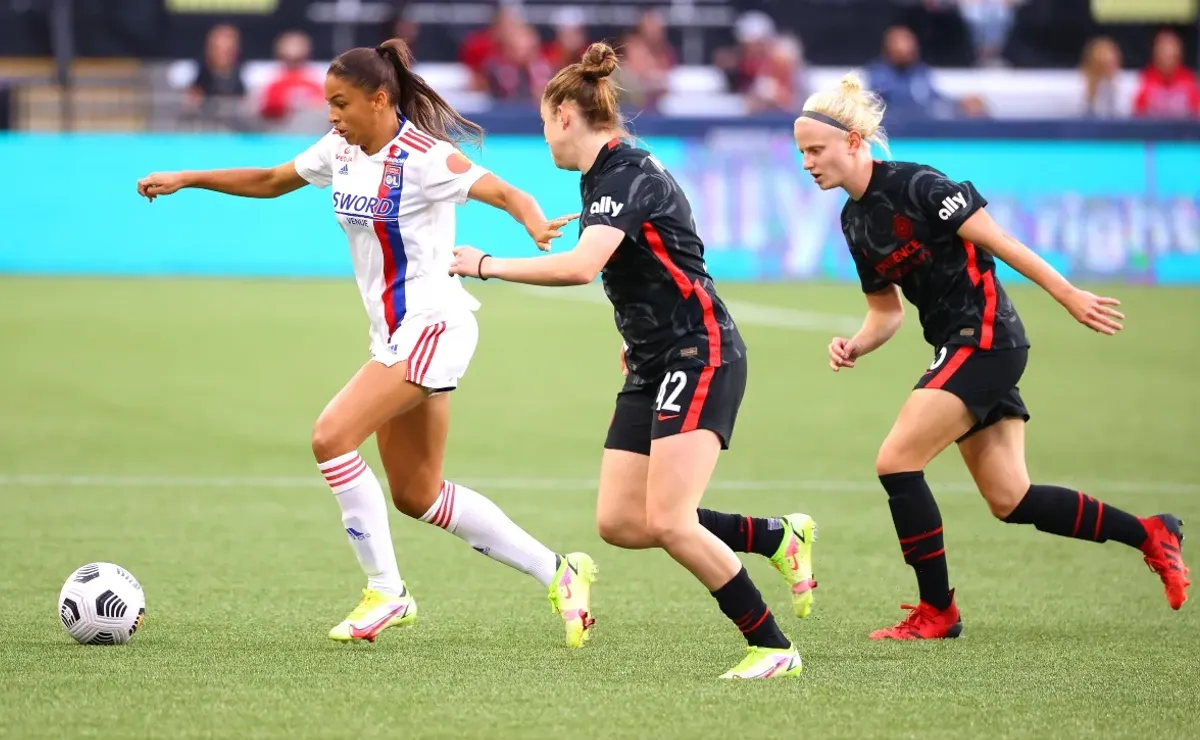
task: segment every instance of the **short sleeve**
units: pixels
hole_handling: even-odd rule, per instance
[[[937,170],[930,168],[922,168],[915,173],[909,183],[909,197],[916,209],[924,214],[933,228],[956,233],[963,223],[978,211],[986,206],[987,201],[968,180],[961,183],[953,181]]]
[[[419,180],[423,197],[431,202],[452,202],[461,205],[467,202],[470,189],[479,179],[488,174],[488,170],[470,161],[449,143],[438,141],[425,157],[420,169]],[[452,161],[459,163],[452,167]]]
[[[854,260],[863,293],[868,294],[879,292],[890,286],[891,282],[878,274],[861,254],[851,247],[851,254]]]
[[[644,222],[648,221],[656,208],[668,199],[670,194],[667,184],[657,175],[633,164],[626,164],[615,167],[602,175],[592,192],[590,199],[584,203],[581,219],[581,229],[594,225],[604,225],[619,229],[631,238],[636,238]]]
[[[335,131],[331,131],[294,159],[294,165],[297,172],[304,180],[319,188],[326,188],[332,183],[332,161],[335,148],[343,141]]]

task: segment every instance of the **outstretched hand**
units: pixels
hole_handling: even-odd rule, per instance
[[[526,229],[541,251],[549,251],[551,247],[551,241],[562,236],[561,228],[572,221],[580,217],[581,213],[574,213],[556,218]]]
[[[137,184],[137,191],[139,195],[145,197],[152,202],[156,197],[175,193],[184,186],[184,181],[181,173],[168,172],[166,173],[153,173],[139,180]]]
[[[1114,307],[1120,305],[1120,301],[1114,298],[1098,296],[1087,291],[1077,289],[1063,302],[1066,308],[1076,320],[1097,332],[1108,335],[1113,335],[1124,327],[1120,322],[1126,317]]]

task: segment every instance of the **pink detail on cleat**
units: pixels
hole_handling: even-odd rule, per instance
[[[363,629],[351,625],[350,632],[352,638],[357,639],[363,639],[373,643],[388,621],[407,612],[408,607],[407,603],[393,605],[391,609],[380,618]]]
[[[817,581],[811,579],[810,579],[796,583],[792,587],[792,593],[797,596],[809,592],[817,587]]]

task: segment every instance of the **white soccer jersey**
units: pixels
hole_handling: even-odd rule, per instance
[[[469,188],[488,171],[474,164],[463,174],[452,172],[447,161],[457,150],[449,143],[432,138],[402,118],[397,136],[377,154],[369,157],[359,146],[350,145],[334,130],[293,160],[299,176],[321,189],[333,185],[333,209],[348,239],[356,278],[370,322],[372,348],[385,347],[406,318],[431,325],[458,311],[479,309],[479,304],[465,289],[458,278],[448,276],[455,236],[455,205],[467,202]]]

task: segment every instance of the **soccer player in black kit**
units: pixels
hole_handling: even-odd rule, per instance
[[[922,472],[928,463],[954,442],[994,516],[1009,524],[1031,524],[1043,532],[1095,542],[1114,540],[1140,550],[1147,564],[1161,578],[1170,607],[1178,610],[1187,598],[1188,571],[1181,557],[1181,520],[1166,514],[1141,519],[1073,489],[1030,483],[1024,460],[1024,425],[1030,416],[1016,388],[1027,362],[1029,344],[1021,321],[994,272],[997,257],[1047,291],[1083,325],[1106,335],[1122,329],[1116,301],[1075,288],[1032,251],[1002,231],[985,210],[986,201],[970,182],[957,183],[930,166],[872,160],[870,142],[887,144],[880,126],[884,105],[851,74],[837,88],[812,95],[795,124],[794,135],[806,169],[822,189],[842,188],[850,195],[840,219],[869,307],[863,326],[853,338],[834,338],[829,347],[831,369],[854,368],[859,358],[879,348],[898,331],[904,311],[901,295],[916,306],[925,339],[934,349],[933,362],[918,382],[877,454],[876,471],[886,492],[904,560],[915,570],[921,600],[897,626],[872,632],[870,638],[903,640],[957,637],[963,627],[949,582],[940,513]]]
[[[581,172],[582,210],[579,246],[564,255],[500,260],[471,247],[457,248],[452,274],[550,286],[587,284],[600,273],[625,345],[626,381],[617,398],[601,468],[596,521],[602,537],[611,544],[632,549],[660,547],[701,581],[749,643],[745,659],[721,677],[755,679],[795,676],[803,669],[798,651],[782,633],[734,550],[765,554],[790,584],[796,615],[807,616],[812,597],[811,548],[816,525],[804,514],[762,520],[697,509],[721,450],[728,447],[747,380],[746,346],[707,272],[688,200],[675,181],[649,153],[624,141],[615,86],[606,78],[616,69],[616,57],[609,45],[593,43],[580,62],[562,69],[546,87],[541,108],[546,139],[557,167]]]

